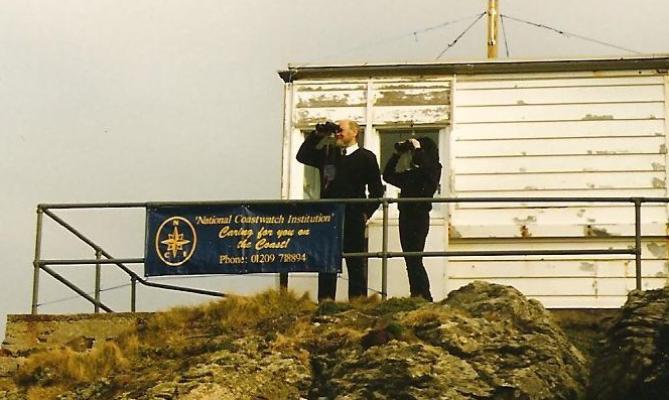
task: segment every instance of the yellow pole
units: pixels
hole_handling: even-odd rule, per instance
[[[488,59],[493,59],[497,58],[498,52],[498,31],[499,19],[498,0],[488,0],[488,21],[487,44],[487,55]]]

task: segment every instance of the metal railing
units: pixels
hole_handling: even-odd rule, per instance
[[[657,197],[479,197],[468,198],[409,198],[285,200],[227,201],[193,202],[97,203],[63,204],[41,204],[37,206],[37,214],[31,313],[36,315],[38,307],[40,271],[44,271],[57,280],[94,305],[95,313],[101,309],[107,312],[113,311],[100,301],[101,265],[114,265],[124,272],[130,278],[131,290],[131,311],[136,312],[136,295],[137,283],[150,287],[220,297],[226,297],[224,293],[200,289],[151,282],[143,278],[130,269],[126,264],[144,264],[144,258],[115,258],[60,217],[53,213],[53,209],[82,209],[145,208],[159,206],[237,205],[243,204],[350,203],[380,203],[382,207],[382,240],[381,251],[369,252],[343,253],[343,257],[381,258],[382,283],[381,294],[384,300],[387,296],[388,280],[387,263],[389,258],[409,256],[438,257],[473,257],[545,255],[550,256],[575,255],[633,255],[635,259],[635,270],[636,290],[642,288],[641,241],[641,206],[647,203],[669,203],[669,198]],[[439,251],[405,252],[388,251],[389,222],[389,204],[406,202],[459,203],[611,203],[633,204],[635,213],[634,245],[626,249],[584,249],[548,250]],[[41,254],[44,214],[71,233],[95,251],[95,258],[71,260],[61,259],[41,259]],[[48,266],[57,265],[95,265],[95,289],[93,297]],[[287,286],[287,273],[280,273],[281,286]],[[624,238],[629,236],[617,236]]]

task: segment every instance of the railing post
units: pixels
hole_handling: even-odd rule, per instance
[[[288,272],[280,272],[279,275],[279,284],[280,290],[286,291],[288,288]]]
[[[387,284],[388,284],[387,279],[388,279],[387,275],[388,243],[388,219],[389,203],[387,198],[384,198],[382,205],[383,216],[382,237],[382,286],[381,295],[383,300],[386,300],[388,295]]]
[[[33,266],[33,282],[32,293],[31,314],[35,315],[38,313],[39,289],[39,281],[41,249],[42,232],[43,212],[41,206],[38,206],[36,212],[37,212],[36,231],[35,248]]]
[[[131,277],[131,312],[136,312],[136,296],[137,280],[135,277]]]
[[[95,289],[94,296],[96,303],[94,306],[94,313],[100,313],[99,301],[100,303],[101,281],[101,264],[97,263],[95,267]],[[98,248],[95,253],[96,259],[98,262],[101,258],[101,252]]]
[[[641,199],[635,197],[634,201],[635,211],[635,243],[636,273],[636,289],[641,291],[642,287],[642,280],[641,255],[642,251],[641,244]]]

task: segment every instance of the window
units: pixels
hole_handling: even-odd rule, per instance
[[[437,127],[432,129],[400,129],[402,130],[385,129],[379,130],[380,148],[379,160],[382,173],[388,161],[394,152],[394,144],[414,137],[416,138],[426,136],[433,140],[439,149],[440,147],[440,131]],[[386,192],[385,196],[391,198],[397,198],[400,192],[399,188],[384,182],[386,186]],[[397,217],[397,208],[395,203],[391,208],[391,217]],[[440,204],[434,204],[434,211],[440,211]],[[434,196],[436,196],[440,194],[441,184]],[[441,162],[444,165],[443,159]]]
[[[414,137],[416,138],[426,136],[433,140],[439,149],[439,130],[418,130],[414,131],[406,130],[401,131],[381,131],[380,134],[381,151],[380,158],[380,164],[382,172],[394,151],[394,144],[400,141],[403,141]]]

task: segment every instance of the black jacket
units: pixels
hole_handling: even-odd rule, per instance
[[[430,160],[425,151],[418,149],[414,151],[412,163],[414,164],[414,168],[401,172],[395,170],[400,154],[394,153],[384,168],[383,179],[387,182],[401,189],[400,197],[432,197],[438,188],[442,166],[437,160]],[[431,203],[398,203],[398,209],[403,210],[413,207],[417,209],[424,208],[429,211],[432,207]]]
[[[298,151],[296,158],[299,162],[319,169],[321,181],[321,198],[366,198],[366,186],[368,190],[370,198],[379,198],[383,196],[384,190],[380,175],[380,171],[376,157],[370,150],[360,148],[348,156],[341,155],[340,149],[335,146],[316,148],[322,137],[312,133],[305,140]],[[378,207],[379,203],[364,203],[359,204],[350,204],[346,206],[347,211],[363,212],[368,218]]]

